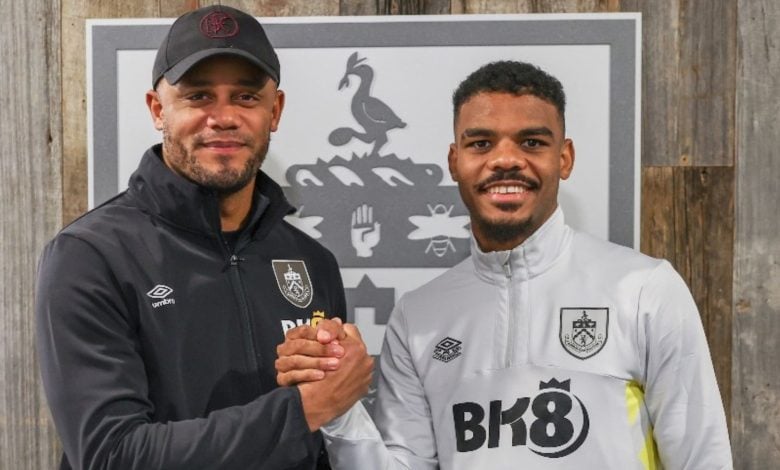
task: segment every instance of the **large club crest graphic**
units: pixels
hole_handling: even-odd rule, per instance
[[[393,132],[413,132],[393,108],[392,97],[377,97],[372,92],[372,85],[381,75],[369,63],[369,59],[354,52],[347,59],[345,72],[341,78],[334,77],[334,91],[338,93],[352,92],[350,110],[357,126],[339,125],[329,133],[328,142],[322,142],[327,152],[349,151],[349,144],[363,142],[372,146],[371,151],[359,155],[354,152],[344,155],[337,154],[328,160],[319,159],[315,164],[292,164],[285,173],[288,181],[287,196],[300,210],[287,220],[318,240],[334,252],[342,267],[450,267],[467,256],[469,247],[468,214],[463,206],[456,186],[441,185],[444,175],[440,165],[416,163],[414,154],[400,156],[391,152]]]
[[[469,251],[469,219],[456,186],[442,184],[444,174],[440,165],[415,162],[420,156],[393,153],[393,134],[400,132],[419,132],[421,139],[426,138],[424,130],[415,129],[403,120],[403,111],[394,108],[393,96],[376,96],[372,91],[372,84],[381,78],[381,70],[374,70],[368,57],[360,57],[356,51],[348,57],[343,77],[333,76],[333,92],[352,94],[349,107],[355,123],[334,122],[336,127],[327,131],[327,142],[322,142],[323,150],[334,155],[328,159],[319,158],[315,164],[293,164],[286,170],[286,178],[290,186],[285,189],[287,197],[300,209],[287,220],[329,248],[336,256],[341,268],[444,268],[452,266],[466,257]],[[377,287],[368,274],[363,274],[358,286],[346,289],[348,321],[357,323],[372,354],[378,355],[384,331],[395,301],[395,288]],[[355,144],[359,147],[368,144],[372,150],[359,154],[350,148]],[[373,386],[364,402],[370,409],[376,392]],[[442,159],[446,158],[446,149],[442,149]]]
[[[593,119],[578,125],[584,118],[572,115],[572,130],[583,148],[588,148],[593,173],[578,187],[579,178],[570,179],[561,204],[564,208],[584,203],[602,215],[567,221],[574,226],[628,246],[637,235],[638,153],[637,89],[641,38],[640,17],[583,19],[472,17],[467,21],[438,18],[434,21],[387,21],[377,16],[365,22],[324,19],[264,22],[288,77],[284,86],[289,93],[282,126],[276,134],[263,170],[281,185],[298,212],[287,219],[329,248],[338,258],[347,290],[347,318],[357,323],[366,342],[378,354],[387,320],[399,294],[422,285],[435,275],[465,258],[469,248],[467,215],[456,188],[446,175],[446,144],[451,141],[448,97],[458,80],[486,62],[514,57],[540,64],[567,83],[588,83],[588,87],[567,89]],[[95,19],[88,26],[90,158],[90,208],[100,204],[122,190],[144,151],[160,139],[141,100],[159,43],[171,26],[157,22],[105,23]],[[275,272],[279,295],[309,314],[308,297],[290,268],[304,279],[305,270],[281,264]],[[234,35],[238,24],[223,16],[213,16],[202,24],[204,33],[216,36]],[[594,191],[592,181],[607,181],[604,191]],[[316,266],[307,266],[314,282],[325,273],[311,271]],[[410,87],[410,72],[418,79]]]

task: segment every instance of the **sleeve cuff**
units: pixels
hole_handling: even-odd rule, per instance
[[[382,439],[370,416],[361,401],[357,401],[346,413],[332,420],[320,428],[327,437],[355,439]]]

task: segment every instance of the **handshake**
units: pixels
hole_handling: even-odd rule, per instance
[[[368,355],[366,347],[356,326],[344,323],[338,318],[321,320],[316,327],[305,325],[297,327],[288,331],[284,342],[277,347],[278,358],[275,363],[277,374],[277,383],[281,386],[298,386],[300,393],[305,417],[311,431],[316,431],[323,425],[346,412],[351,406],[367,393],[371,382],[374,364],[373,358]]]

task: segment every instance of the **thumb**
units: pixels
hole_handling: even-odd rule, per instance
[[[343,325],[343,328],[345,332],[346,336],[358,339],[362,341],[362,337],[357,326],[356,325],[347,323]]]

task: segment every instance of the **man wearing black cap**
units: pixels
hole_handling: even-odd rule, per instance
[[[346,306],[337,263],[328,251],[282,220],[292,209],[278,185],[259,170],[284,107],[279,61],[260,24],[249,15],[229,7],[212,6],[184,14],[172,26],[156,55],[152,87],[145,97],[156,128],[162,132],[163,143],[148,149],[124,192],[63,229],[45,249],[40,264],[36,298],[37,338],[44,386],[65,452],[60,469],[327,469],[318,428],[350,407],[367,389],[373,365],[355,329],[346,324],[349,335],[332,344],[334,356],[342,357],[340,367],[321,381],[290,388],[276,387],[274,361],[287,325],[343,316]]]

